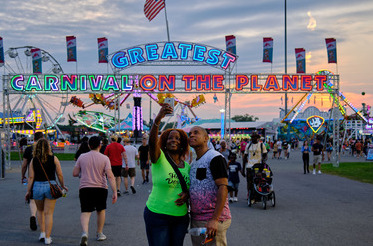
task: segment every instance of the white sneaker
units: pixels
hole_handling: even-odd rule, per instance
[[[318,174],[322,174],[322,173],[320,169],[317,173]]]
[[[50,236],[49,238],[45,238],[44,242],[46,246],[47,245],[50,245],[52,243],[52,239]]]
[[[233,200],[233,202],[238,202],[238,198],[236,197],[234,197]]]
[[[313,169],[313,175],[316,175],[316,171],[317,170]]]
[[[233,202],[234,201],[232,197],[229,197],[229,202]]]
[[[44,242],[45,238],[45,232],[41,232],[39,237],[39,241],[42,242]]]
[[[106,236],[101,232],[102,233],[98,233],[97,236],[97,241],[102,241],[106,240]]]
[[[83,232],[81,238],[80,246],[87,246],[88,244],[88,237],[87,233]]]

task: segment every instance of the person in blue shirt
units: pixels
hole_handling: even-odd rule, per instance
[[[230,157],[229,155],[228,170],[229,170],[228,181],[229,191],[230,195],[229,202],[237,202],[238,200],[237,196],[238,192],[239,182],[240,182],[239,177],[239,171],[241,171],[241,165],[238,161],[237,163],[236,160],[237,157],[235,153],[231,153]],[[233,197],[233,193],[234,191],[234,195]]]
[[[307,140],[305,140],[303,144],[301,152],[302,152],[303,165],[304,169],[304,174],[309,173],[309,157],[310,149],[310,145],[309,145]]]

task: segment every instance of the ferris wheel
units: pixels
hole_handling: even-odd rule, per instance
[[[30,93],[25,92],[21,94],[9,94],[9,103],[8,107],[13,115],[25,117],[24,123],[27,123],[26,118],[32,112],[40,114],[43,122],[37,126],[46,129],[52,128],[58,123],[62,123],[64,120],[63,115],[68,104],[69,106],[68,96],[68,92],[62,92],[59,94],[52,94]],[[32,54],[31,50],[35,49],[39,49],[41,54],[42,68],[42,74],[59,74],[63,73],[63,69],[56,59],[48,52],[42,49],[31,46],[24,46],[22,47],[16,47],[10,48],[4,53],[5,59],[4,68],[4,75],[27,74],[33,74]],[[3,108],[3,104],[8,102],[3,102],[3,98],[1,98],[0,112]],[[3,90],[3,84],[1,84],[1,90]],[[36,121],[33,127],[34,129],[36,125]]]

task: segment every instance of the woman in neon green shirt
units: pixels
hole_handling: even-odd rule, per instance
[[[148,199],[144,212],[144,218],[149,246],[176,246],[183,245],[184,238],[189,224],[189,219],[187,203],[188,195],[183,192],[177,175],[165,156],[168,155],[176,165],[181,173],[186,183],[188,190],[190,184],[189,175],[190,165],[182,159],[189,150],[187,134],[183,130],[177,129],[169,129],[163,132],[158,140],[159,125],[162,119],[168,114],[172,113],[173,109],[168,104],[164,104],[155,119],[149,135],[149,153],[152,164],[151,168],[152,174],[153,189]]]

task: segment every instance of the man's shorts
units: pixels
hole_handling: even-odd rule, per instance
[[[104,188],[98,188],[94,187],[90,188],[89,187],[87,188],[83,188],[79,190],[79,195],[81,207],[81,212],[93,212],[94,210],[98,211],[105,210],[106,208],[106,202],[108,194],[108,190]]]
[[[110,166],[112,167],[112,171],[115,177],[119,177],[121,176],[121,172],[122,166]]]
[[[234,183],[231,181],[229,181],[228,184],[228,190],[231,191],[238,191],[239,185],[239,183]]]
[[[322,162],[322,156],[320,155],[315,155],[313,160],[313,164],[317,164]]]
[[[149,163],[148,165],[146,161],[140,161],[140,165],[141,169],[145,169],[148,170],[149,168]]]
[[[127,168],[122,168],[121,173],[122,176],[125,177],[134,177],[136,176],[136,172],[135,168],[128,168],[128,170],[125,169]]]
[[[37,200],[43,200],[46,198],[50,199],[54,199],[51,194],[49,182],[47,181],[35,181],[33,185],[33,195],[32,199]],[[53,184],[55,184],[57,183],[53,180],[49,181]]]

